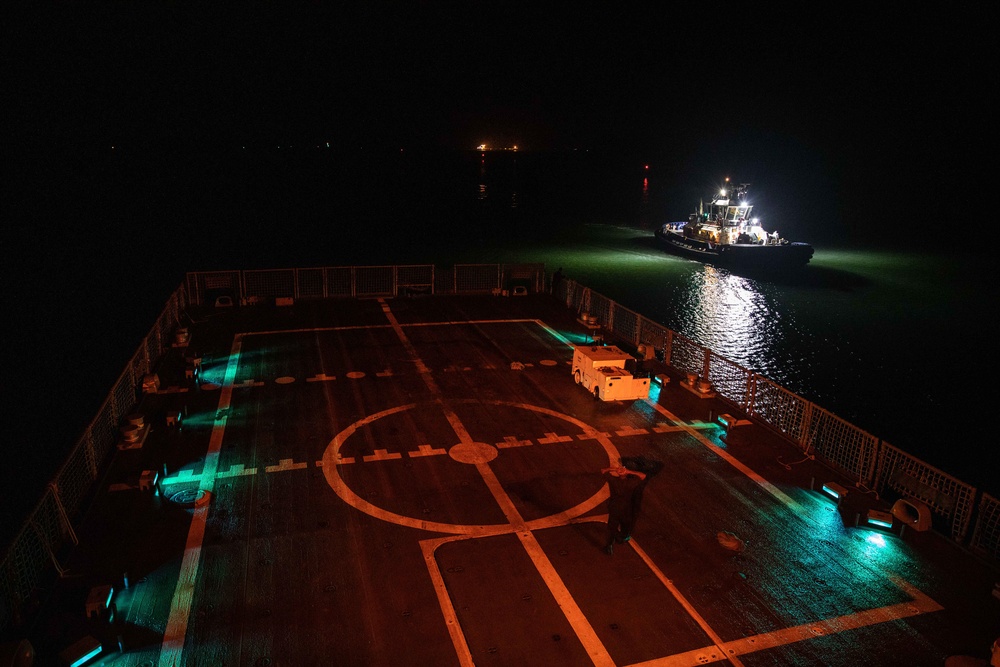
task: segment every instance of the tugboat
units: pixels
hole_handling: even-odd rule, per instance
[[[691,214],[687,222],[665,223],[654,234],[665,249],[678,255],[733,270],[754,271],[788,270],[805,266],[813,256],[813,247],[808,243],[792,242],[779,237],[777,231],[768,233],[751,214],[754,207],[747,202],[748,183],[744,183],[731,188],[727,177],[725,185],[707,205],[702,200],[698,212]]]

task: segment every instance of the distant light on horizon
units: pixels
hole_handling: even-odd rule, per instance
[[[478,145],[476,150],[484,151],[519,151],[519,146],[516,144],[509,146],[497,148],[492,147],[485,143]]]

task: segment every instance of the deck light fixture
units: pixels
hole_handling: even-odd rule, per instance
[[[868,509],[864,515],[864,525],[867,527],[874,527],[889,530],[893,528],[893,515],[889,512],[872,509]],[[860,515],[858,515],[859,520],[858,523],[860,525]]]
[[[110,613],[113,608],[112,602],[115,592],[115,586],[108,584],[95,586],[91,589],[85,605],[87,618],[100,618],[106,612]]]
[[[843,499],[847,496],[848,492],[846,488],[841,485],[834,482],[826,482],[821,486],[820,490],[823,494],[836,501],[837,505],[839,506]]]
[[[159,472],[154,470],[145,470],[140,474],[139,485],[140,490],[152,490],[154,495],[159,495]]]
[[[737,420],[735,417],[727,413],[724,413],[717,416],[716,421],[723,427],[723,433],[719,438],[726,443],[726,439]]]
[[[70,667],[80,667],[99,655],[103,649],[101,643],[91,636],[86,636],[64,650],[60,655],[61,660]]]

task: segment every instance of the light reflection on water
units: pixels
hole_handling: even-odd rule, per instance
[[[770,346],[780,338],[779,317],[759,288],[747,278],[719,271],[707,265],[703,271],[691,272],[690,281],[681,291],[681,298],[678,309],[678,329],[690,337],[730,360],[748,367],[766,366]]]

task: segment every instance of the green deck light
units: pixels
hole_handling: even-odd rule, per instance
[[[874,526],[882,528],[891,529],[893,525],[893,518],[892,513],[871,509],[866,512],[865,518],[867,525]]]
[[[883,529],[891,531],[894,525],[894,517],[890,512],[873,509],[869,509],[863,514],[859,513],[855,515],[855,527],[876,528]]]
[[[727,438],[732,428],[735,426],[737,419],[733,416],[727,413],[717,415],[716,422],[722,427],[723,431],[719,439],[726,444]],[[824,491],[826,488],[824,485]]]
[[[881,533],[873,534],[868,536],[865,541],[870,544],[880,547],[885,547],[887,543]]]
[[[827,482],[822,485],[821,491],[836,501],[839,505],[842,500],[847,496],[848,492],[846,488],[834,482]]]
[[[99,643],[95,648],[88,653],[82,656],[77,660],[71,664],[71,667],[79,667],[98,655],[102,651],[102,647]]]
[[[102,645],[98,640],[91,636],[85,636],[61,652],[59,656],[62,664],[66,664],[72,667],[80,667],[100,654],[103,649]]]

